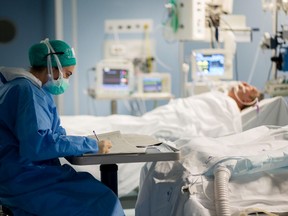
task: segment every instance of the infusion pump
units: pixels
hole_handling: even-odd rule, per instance
[[[134,68],[133,64],[130,60],[124,59],[106,59],[99,62],[96,67],[96,98],[118,98],[125,97],[133,93],[134,87]]]
[[[133,95],[132,96],[134,97],[146,99],[144,98],[170,98],[172,97],[171,90],[171,77],[169,73],[160,73],[154,72],[152,73],[143,73],[138,75],[137,78],[137,89]]]

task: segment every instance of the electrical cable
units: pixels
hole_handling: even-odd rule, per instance
[[[92,114],[92,112],[93,108],[92,108],[94,104],[93,101],[94,103],[93,99],[92,97],[94,96],[90,95],[90,91],[94,88],[90,88],[90,75],[89,75],[91,71],[95,72],[96,68],[94,67],[89,68],[86,72],[86,76],[88,87],[86,93],[87,91],[88,97],[91,97],[92,99],[89,100],[88,98],[88,107],[87,105],[88,111],[87,109],[88,113],[88,114]],[[91,108],[91,103],[89,102],[92,102],[92,106]],[[96,109],[95,106],[94,109]]]
[[[213,33],[213,28],[212,30],[213,23],[210,17],[208,19],[207,17],[208,24],[209,22],[210,32],[210,37],[211,35],[210,42],[210,47],[214,49],[215,47],[214,42],[213,38],[214,40]]]
[[[273,63],[271,61],[270,67],[268,72],[267,83],[270,79],[270,78],[272,70]]]
[[[173,71],[172,67],[164,63],[159,57],[157,53],[156,48],[154,52],[155,60],[155,61],[165,69],[168,71],[172,72]],[[158,31],[157,30],[162,28],[164,27],[160,25],[154,29],[156,30],[154,31]]]
[[[257,46],[256,54],[253,61],[252,67],[250,71],[249,77],[248,78],[247,83],[251,84],[253,76],[254,75],[257,62],[260,50],[260,45]]]
[[[235,53],[235,61],[234,59],[235,63],[234,67],[235,73],[235,80],[238,81],[239,81],[238,65],[238,59],[237,50]]]
[[[145,41],[146,49],[146,56],[147,68],[147,72],[150,73],[152,72],[153,67],[152,63],[153,59],[151,55],[151,48],[150,37],[148,29],[150,27],[145,25],[144,28]]]

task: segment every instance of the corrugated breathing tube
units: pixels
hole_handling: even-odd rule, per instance
[[[229,180],[231,176],[231,173],[229,169],[222,165],[219,165],[214,171],[214,194],[215,204],[217,216],[231,216],[230,208],[229,205],[228,186]]]

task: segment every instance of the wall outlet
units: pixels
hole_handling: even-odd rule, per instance
[[[154,55],[154,48],[155,48],[153,39],[150,41],[150,45],[149,50],[151,53],[148,54],[147,51],[145,41],[141,40],[133,39],[135,40],[121,40],[117,41],[113,40],[105,40],[104,43],[104,58],[106,59],[118,57],[130,59],[139,58],[143,58],[149,55],[155,56]]]
[[[109,34],[120,33],[143,33],[144,31],[151,32],[152,32],[153,28],[153,20],[151,19],[118,19],[116,20],[105,20],[105,33],[111,33]]]
[[[122,44],[115,43],[117,44],[111,44],[111,46],[109,47],[111,55],[114,56],[125,56],[126,54],[126,45]]]

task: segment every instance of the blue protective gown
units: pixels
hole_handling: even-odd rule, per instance
[[[70,165],[65,165],[61,166],[58,157],[77,155],[89,152],[98,152],[98,147],[96,141],[87,137],[73,136],[67,136],[64,129],[60,126],[60,122],[52,96],[42,88],[36,85],[28,79],[24,78],[19,78],[6,82],[1,75],[2,85],[0,81],[0,203],[12,209],[15,216],[20,215],[61,216],[82,215],[88,216],[92,215],[107,216],[113,215],[117,216],[124,215],[120,202],[113,192],[90,174],[85,172],[76,172]]]

